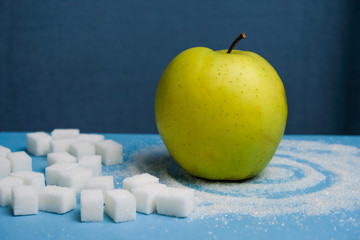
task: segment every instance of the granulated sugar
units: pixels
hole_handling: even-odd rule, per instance
[[[345,210],[352,210],[360,207],[360,177],[359,173],[360,165],[360,151],[357,147],[308,141],[283,140],[278,148],[276,156],[261,174],[256,178],[242,182],[208,181],[193,177],[180,168],[171,157],[163,145],[149,146],[132,153],[122,169],[113,172],[114,177],[119,180],[125,177],[141,173],[149,173],[159,178],[161,183],[171,186],[191,188],[195,189],[197,207],[190,218],[201,218],[214,216],[222,214],[231,214],[248,215],[257,217],[283,215],[294,213],[302,213],[308,215],[317,215],[333,213]]]

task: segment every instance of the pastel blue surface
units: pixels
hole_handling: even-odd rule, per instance
[[[145,215],[138,213],[136,221],[121,223],[115,223],[104,213],[104,222],[88,223],[80,222],[79,201],[76,209],[64,215],[59,215],[40,211],[37,215],[27,216],[14,216],[10,207],[0,208],[0,239],[18,239],[22,238],[31,239],[41,239],[45,238],[58,239],[181,239],[189,238],[194,239],[336,239],[359,239],[360,233],[360,205],[351,210],[335,211],[330,214],[317,215],[313,216],[299,213],[284,214],[276,216],[255,217],[250,215],[240,214],[226,214],[205,218],[177,218],[162,216],[157,214]],[[146,147],[162,145],[163,144],[159,135],[147,134],[105,134],[106,139],[112,139],[124,145],[124,162],[131,161],[132,153]],[[302,140],[330,144],[339,144],[360,148],[360,136],[314,136],[286,135],[283,140]],[[289,191],[280,194],[295,197],[328,188],[337,181],[337,176],[333,172],[329,171],[314,163],[306,162],[309,166],[321,172],[327,178],[313,187],[305,189],[301,192]],[[13,151],[26,150],[26,133],[0,132],[0,145],[8,147]],[[33,170],[43,172],[46,166],[46,157],[33,157]],[[290,181],[302,178],[304,174],[303,169],[294,166],[292,170],[295,174],[284,181]],[[182,171],[174,162],[171,169],[173,176],[178,177],[180,181],[187,182],[182,174],[176,174]],[[104,167],[103,172],[110,173],[117,170],[122,170],[122,165]],[[285,197],[281,195],[269,195],[265,197],[275,199]],[[117,188],[121,187],[121,179],[116,179],[115,184]],[[270,178],[266,184],[275,183]],[[198,190],[203,191],[200,186],[194,186]],[[280,165],[273,164],[273,167],[285,167]],[[254,178],[252,184],[258,184]],[[360,160],[359,153],[356,160]],[[158,168],[162,168],[161,161]],[[160,156],[153,154],[155,158]]]

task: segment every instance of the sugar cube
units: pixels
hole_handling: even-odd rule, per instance
[[[42,156],[47,154],[50,150],[50,140],[52,139],[51,136],[44,132],[32,132],[34,133],[30,133],[26,134],[27,138],[27,151],[31,154],[37,156]]]
[[[134,196],[128,191],[123,189],[116,189],[114,190],[110,190],[106,191],[105,198],[105,210],[108,216],[113,219],[114,222],[120,222],[131,221],[136,219],[136,200]]]
[[[96,143],[104,140],[104,136],[99,134],[79,134],[77,138],[78,140],[88,142],[92,144],[93,145],[97,144]]]
[[[47,166],[50,166],[56,163],[63,162],[77,163],[76,162],[77,160],[78,159],[67,152],[53,152],[48,154],[47,155]]]
[[[16,152],[12,152],[7,154],[6,156],[9,161],[10,161],[11,171],[12,172],[23,170],[33,171],[32,170],[32,158],[27,154],[23,151],[20,151]]]
[[[65,138],[63,139],[54,139],[50,140],[50,152],[69,152],[70,150],[70,144],[78,140],[74,139],[75,138]]]
[[[10,164],[9,160],[2,156],[0,156],[0,178],[7,177],[10,173]]]
[[[156,198],[156,207],[159,214],[178,217],[187,217],[191,214],[195,207],[194,189],[177,188],[171,187],[167,187],[161,189],[156,195],[155,200]]]
[[[103,164],[107,166],[109,165],[113,165],[118,164],[123,162],[123,146],[120,144],[112,140],[103,140],[105,141],[97,142],[95,146],[96,148],[96,154],[101,155]]]
[[[104,197],[107,190],[111,190],[114,189],[114,183],[113,176],[96,176],[98,177],[93,177],[88,181],[87,185],[87,189],[99,189],[103,191]]]
[[[140,212],[145,214],[149,214],[155,211],[156,210],[156,206],[155,197],[158,191],[167,186],[163,184],[151,183],[152,184],[148,184],[132,188],[131,193],[135,196],[136,200],[136,206],[137,212]]]
[[[95,147],[91,144],[88,142],[76,141],[72,143],[71,142],[69,152],[74,156],[75,156],[78,158],[89,155],[95,155]]]
[[[0,145],[0,157],[6,157],[7,154],[11,152],[9,148],[3,147],[5,146]]]
[[[92,176],[92,171],[86,168],[84,168],[79,166],[77,167],[68,169],[64,171],[59,172],[58,178],[58,182],[59,186],[67,187],[75,189],[76,193],[80,193],[81,190],[86,187],[87,183]]]
[[[10,204],[11,203],[12,195],[12,188],[15,186],[23,185],[23,180],[21,180],[21,179],[9,176],[10,177],[1,178],[0,181],[0,206],[3,207],[4,207]]]
[[[74,189],[65,187],[55,186],[45,186],[45,187],[41,189],[38,193],[39,199],[39,210],[43,211],[56,213],[59,214],[63,214],[75,208],[76,208],[76,194]]]
[[[58,179],[59,177],[59,173],[68,169],[78,167],[78,164],[76,163],[64,162],[60,162],[50,166],[45,169],[46,183],[48,185],[58,185],[59,183]]]
[[[80,205],[81,221],[85,222],[92,221],[103,221],[104,204],[104,200],[103,193],[101,190],[97,189],[85,189],[87,190],[82,190],[80,196]]]
[[[68,138],[75,138],[79,135],[80,131],[79,129],[55,129],[51,132],[51,136],[55,139]]]
[[[36,190],[31,186],[27,185],[22,185],[18,186],[14,186],[12,189],[12,197],[11,204],[13,211],[14,215],[28,215],[37,214],[38,212],[38,194]]]
[[[27,185],[31,185],[35,190],[39,190],[45,186],[45,181],[44,174],[37,172],[22,170],[23,171],[19,171],[11,173],[10,176],[18,178],[22,180],[23,180],[24,184]]]
[[[151,183],[159,183],[159,178],[158,178],[147,173],[142,173],[144,174],[133,175],[135,176],[125,178],[123,181],[123,188],[128,190],[130,191],[135,187]]]
[[[102,162],[101,158],[103,158],[99,155],[91,155],[93,156],[87,155],[89,156],[84,156],[80,158],[78,162],[79,166],[87,168],[93,171],[93,176],[100,176],[102,173]]]

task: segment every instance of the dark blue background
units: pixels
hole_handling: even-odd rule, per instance
[[[289,111],[286,133],[319,134],[360,134],[360,120],[359,22],[359,0],[316,0],[294,1],[285,0],[271,1],[261,0],[201,1],[185,0],[181,1],[135,0],[120,1],[60,0],[42,0],[34,1],[0,0],[0,131],[22,131],[49,130],[62,127],[75,127],[84,132],[115,132],[152,133],[157,132],[154,117],[154,98],[157,83],[166,65],[180,52],[190,47],[205,46],[215,50],[228,48],[233,39],[243,30],[247,36],[236,48],[255,52],[266,58],[277,70],[284,83],[287,95]]]

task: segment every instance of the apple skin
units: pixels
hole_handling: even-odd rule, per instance
[[[189,173],[198,177],[214,180],[241,180],[254,177],[264,169],[273,157],[285,131],[287,116],[287,103],[283,83],[274,68],[262,57],[252,52],[246,51],[234,50],[229,54],[224,50],[216,51],[203,47],[195,47],[184,51],[174,58],[165,69],[158,84],[155,100],[155,115],[157,127],[165,145],[172,156],[179,165]]]

